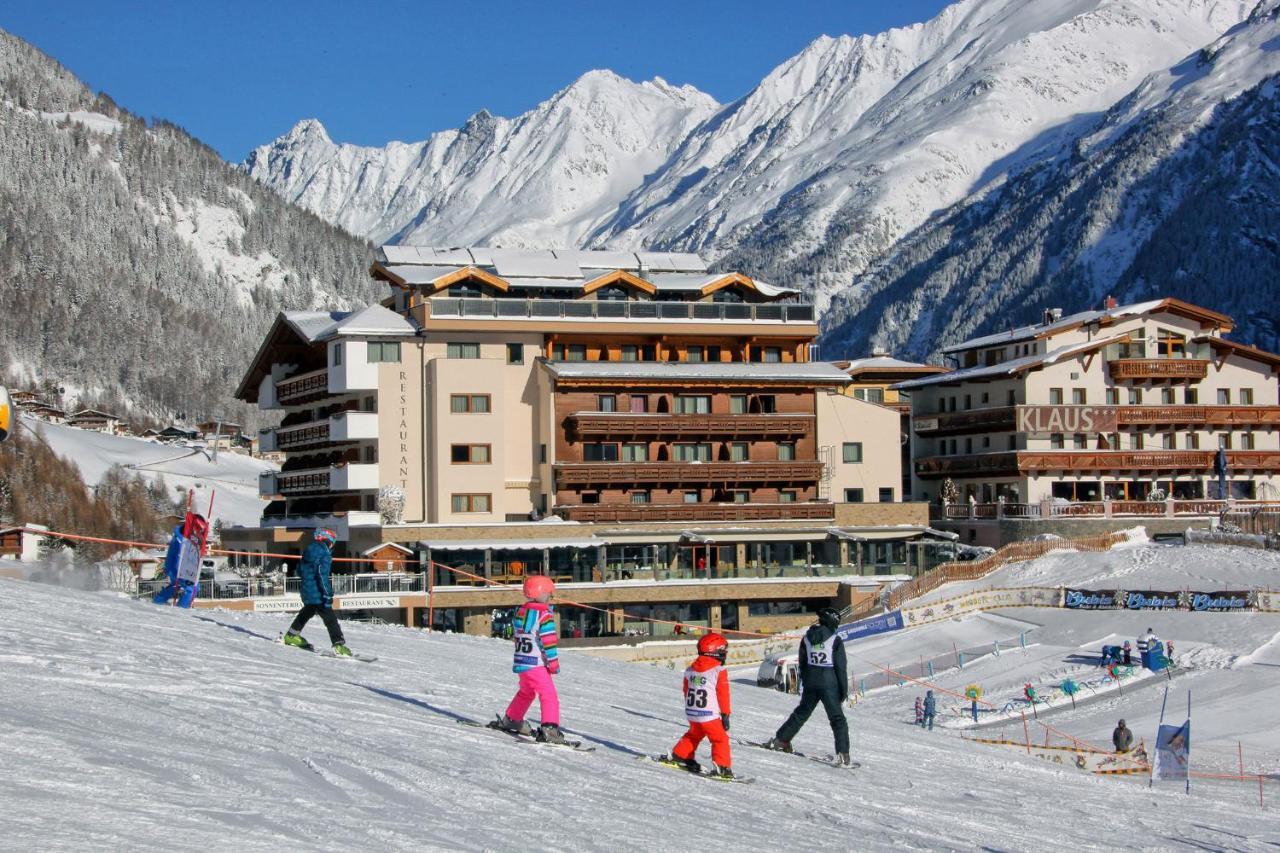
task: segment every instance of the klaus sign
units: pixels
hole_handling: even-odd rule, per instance
[[[1118,427],[1118,414],[1115,406],[1017,406],[1018,431],[1026,433],[1080,433],[1093,434],[1115,432]]]

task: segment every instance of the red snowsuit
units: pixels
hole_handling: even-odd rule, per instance
[[[704,672],[721,667],[716,676],[715,698],[719,713],[704,721],[690,721],[688,730],[672,750],[672,755],[682,760],[691,760],[704,737],[710,740],[713,763],[722,768],[730,768],[732,760],[729,737],[720,716],[731,714],[729,681],[727,672],[719,661],[708,656],[699,656],[689,668],[696,672]],[[689,697],[689,679],[687,674],[682,683],[683,695]]]

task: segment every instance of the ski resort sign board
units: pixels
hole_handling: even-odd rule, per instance
[[[1119,426],[1117,409],[1113,406],[1093,406],[1074,405],[1070,406],[1017,406],[1017,431],[1034,434],[1071,433],[1095,434],[1115,432]]]
[[[1257,606],[1256,593],[1246,590],[1202,592],[1185,590],[1172,592],[1144,590],[1140,591],[1067,589],[1064,590],[1063,605],[1067,609],[1086,610],[1189,610],[1195,612],[1229,612],[1250,610]]]

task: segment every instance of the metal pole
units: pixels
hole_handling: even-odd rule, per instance
[[[1188,742],[1187,751],[1187,763],[1188,761],[1185,793],[1189,795],[1190,777],[1190,745]],[[1191,691],[1189,688],[1187,695],[1187,728],[1190,729],[1191,711]]]
[[[1165,713],[1165,709],[1167,704],[1168,690],[1167,684],[1166,689],[1163,697],[1159,725],[1163,725],[1163,721]],[[1154,767],[1155,761],[1154,757],[1150,764],[1149,788],[1153,787],[1154,775]],[[1158,728],[1156,740],[1156,749],[1158,752],[1159,746],[1159,730]]]

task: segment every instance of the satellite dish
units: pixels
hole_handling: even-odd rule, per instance
[[[8,438],[13,427],[12,419],[13,417],[13,409],[10,397],[7,391],[4,387],[0,386],[0,442],[4,441]]]

